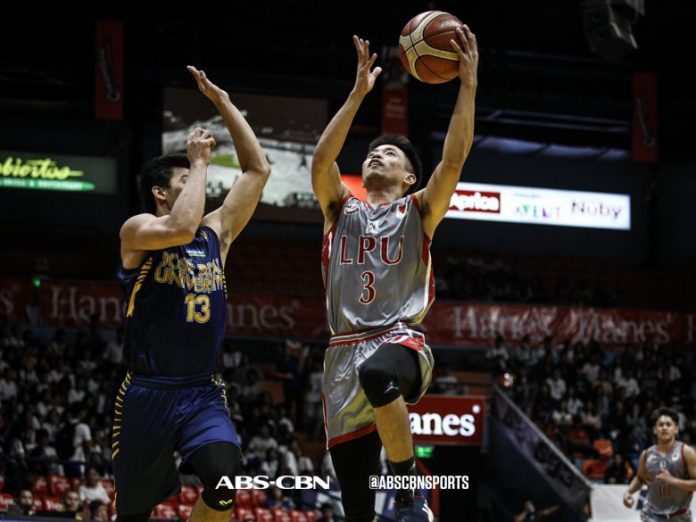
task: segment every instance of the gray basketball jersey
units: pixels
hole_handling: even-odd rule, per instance
[[[651,480],[649,484],[644,509],[648,514],[670,514],[690,506],[692,494],[680,488],[670,486],[659,480],[652,480],[662,469],[667,469],[672,476],[682,479],[689,479],[687,467],[683,454],[684,444],[678,441],[674,445],[671,451],[667,454],[661,453],[656,445],[648,447],[646,458],[646,468],[648,476]]]
[[[431,269],[430,241],[424,233],[417,201],[414,195],[408,195],[393,202],[375,207],[352,197],[345,202],[333,227],[324,237],[322,264],[327,303],[327,320],[332,335],[381,327],[399,322],[414,325],[422,321],[434,299],[434,276]]]

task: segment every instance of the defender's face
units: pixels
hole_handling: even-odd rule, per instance
[[[172,173],[168,187],[161,187],[157,186],[153,187],[153,193],[158,203],[164,205],[167,209],[171,210],[176,200],[183,189],[189,174],[189,169],[181,167],[173,167]]]
[[[368,190],[372,187],[380,187],[384,185],[401,184],[407,179],[412,179],[415,183],[415,175],[407,170],[408,160],[404,152],[394,145],[385,144],[377,147],[368,154],[362,165],[362,172],[363,184]]]
[[[659,417],[653,428],[653,432],[657,437],[659,441],[667,442],[675,438],[679,429],[677,424],[673,421],[671,417],[663,415]]]
[[[171,208],[183,189],[189,174],[189,169],[177,167],[173,169],[172,177],[170,179],[170,185],[167,191],[167,200]]]

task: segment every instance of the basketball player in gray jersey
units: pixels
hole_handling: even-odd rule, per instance
[[[433,358],[422,334],[411,327],[422,321],[435,296],[429,249],[435,230],[445,215],[473,140],[478,53],[475,35],[464,25],[450,43],[460,58],[458,95],[444,143],[442,159],[423,190],[417,190],[422,170],[416,150],[405,136],[382,136],[371,143],[362,166],[363,184],[368,194],[365,203],[353,197],[341,180],[336,160],[346,139],[354,117],[367,93],[371,90],[382,68],[373,68],[377,55],[370,53],[369,42],[354,36],[358,59],[355,85],[345,103],[328,125],[316,146],[312,167],[312,183],[324,216],[323,272],[327,298],[327,317],[332,336],[325,356],[323,394],[327,440],[342,493],[347,522],[371,522],[375,517],[375,492],[369,488],[369,475],[378,475],[380,450],[384,445],[392,473],[403,476],[416,474],[407,403],[414,403],[425,393],[431,380]],[[425,501],[409,489],[401,489],[396,494],[397,522],[432,521],[432,514]]]
[[[673,409],[661,408],[653,415],[653,432],[657,438],[657,443],[644,451],[640,456],[638,472],[631,482],[623,498],[626,507],[632,508],[634,504],[633,494],[640,490],[643,484],[647,484],[648,492],[641,513],[641,521],[646,522],[661,522],[667,520],[674,522],[692,522],[690,507],[692,495],[696,488],[696,451],[691,447],[676,439],[678,431],[678,415]]]

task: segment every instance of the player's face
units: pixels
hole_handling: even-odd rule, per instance
[[[373,187],[381,187],[385,184],[389,185],[396,184],[402,185],[406,178],[415,180],[415,175],[407,170],[408,161],[403,151],[397,147],[389,144],[385,144],[377,147],[373,150],[369,152],[362,165],[362,169],[363,183],[368,190]]]
[[[659,441],[667,442],[675,438],[678,432],[678,428],[677,424],[673,421],[671,417],[663,415],[658,418],[653,429],[654,434],[656,435]]]

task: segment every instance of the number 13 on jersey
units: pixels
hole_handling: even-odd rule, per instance
[[[186,321],[189,322],[206,323],[210,318],[210,300],[208,296],[204,294],[198,295],[194,293],[190,293],[185,296],[186,310]]]

